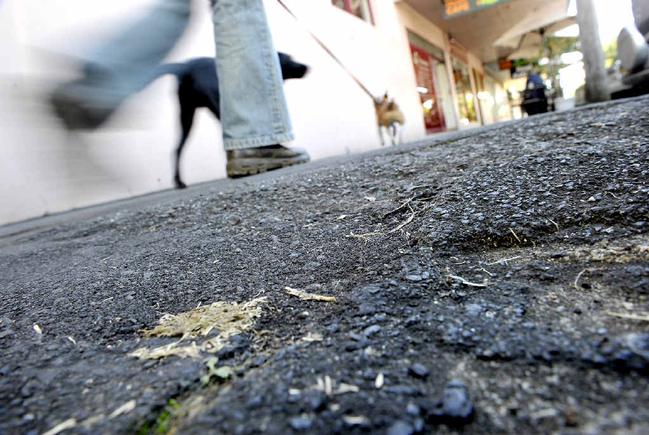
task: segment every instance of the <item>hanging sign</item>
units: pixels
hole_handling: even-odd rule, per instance
[[[469,12],[471,8],[470,0],[444,0],[445,13],[445,17],[447,18]]]
[[[510,1],[511,0],[442,0],[444,7],[444,18],[448,19],[475,12]]]

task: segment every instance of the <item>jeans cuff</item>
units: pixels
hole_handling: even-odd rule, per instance
[[[233,150],[251,148],[284,143],[294,140],[294,136],[292,132],[269,135],[238,139],[224,139],[224,146],[225,150]]]

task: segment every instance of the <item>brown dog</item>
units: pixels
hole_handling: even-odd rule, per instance
[[[395,101],[389,98],[387,92],[383,97],[374,99],[375,108],[378,128],[381,145],[385,145],[383,132],[386,131],[391,140],[391,144],[394,145],[401,142],[400,134],[402,125],[405,123],[405,117]]]

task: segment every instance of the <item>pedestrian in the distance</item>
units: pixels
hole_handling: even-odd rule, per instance
[[[527,78],[526,87],[523,93],[523,100],[521,104],[524,111],[530,116],[538,114],[547,113],[548,111],[548,99],[546,93],[546,87],[540,75],[535,71],[530,71]]]

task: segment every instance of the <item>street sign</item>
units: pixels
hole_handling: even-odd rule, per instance
[[[448,19],[467,14],[472,13],[494,6],[510,1],[511,0],[442,0],[444,7],[444,18]]]
[[[445,17],[447,18],[459,15],[470,12],[471,5],[469,0],[444,0],[445,13]]]

